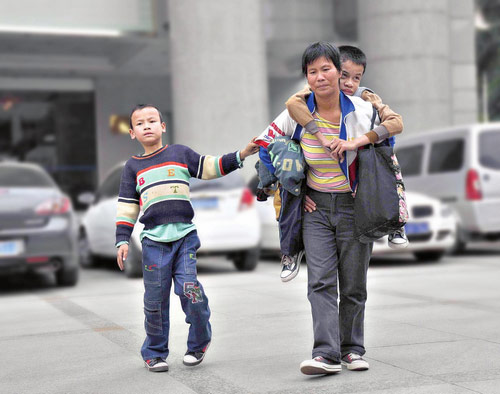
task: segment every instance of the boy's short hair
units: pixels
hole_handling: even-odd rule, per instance
[[[135,106],[130,113],[129,120],[130,129],[133,129],[132,120],[132,116],[136,111],[141,110],[145,108],[153,108],[157,110],[160,118],[161,123],[163,123],[163,117],[161,112],[156,106],[149,104],[139,104]]]
[[[341,70],[340,59],[340,54],[338,49],[334,45],[324,41],[320,41],[309,45],[305,50],[302,56],[302,71],[304,75],[307,75],[307,67],[317,59],[321,57],[324,57],[331,60],[337,70],[339,71]]]
[[[340,58],[342,63],[349,60],[356,64],[363,66],[363,74],[366,69],[367,60],[366,62],[366,56],[362,50],[354,46],[345,45],[343,46],[339,46]]]

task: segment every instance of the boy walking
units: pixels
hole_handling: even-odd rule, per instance
[[[133,156],[127,161],[122,174],[118,203],[116,229],[117,263],[122,271],[128,252],[128,243],[141,208],[144,213],[140,220],[145,226],[141,236],[143,253],[144,305],[146,338],[140,351],[147,367],[152,372],[167,371],[169,320],[170,291],[173,281],[175,294],[179,295],[189,328],[187,348],[183,361],[186,366],[195,366],[202,362],[211,340],[210,310],[207,297],[196,273],[196,252],[200,245],[195,226],[192,222],[194,213],[189,196],[189,179],[193,177],[204,179],[212,179],[223,176],[241,167],[243,159],[258,151],[258,146],[251,141],[242,151],[226,154],[219,157],[200,155],[186,146],[180,145],[163,146],[161,136],[167,130],[160,111],[152,105],[138,105],[131,111],[129,136],[133,139],[137,139],[144,149],[143,156]]]

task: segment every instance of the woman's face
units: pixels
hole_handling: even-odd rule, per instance
[[[335,67],[332,61],[324,57],[320,57],[307,66],[307,75],[306,75],[309,86],[316,96],[327,98],[330,96],[334,96],[339,94],[339,86],[340,72]]]

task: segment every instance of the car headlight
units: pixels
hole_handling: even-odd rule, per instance
[[[441,211],[441,216],[444,217],[448,217],[452,215],[453,214],[453,210],[450,206],[446,204],[442,204]]]

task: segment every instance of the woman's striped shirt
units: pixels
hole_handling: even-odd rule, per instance
[[[307,173],[307,185],[311,188],[318,191],[325,192],[341,193],[350,192],[351,189],[344,174],[341,169],[338,161],[331,158],[315,135],[305,132],[301,140],[301,145],[305,159],[309,167]],[[320,132],[330,141],[335,138],[338,139],[340,130],[339,125],[322,118],[315,111],[314,116],[315,122]]]

